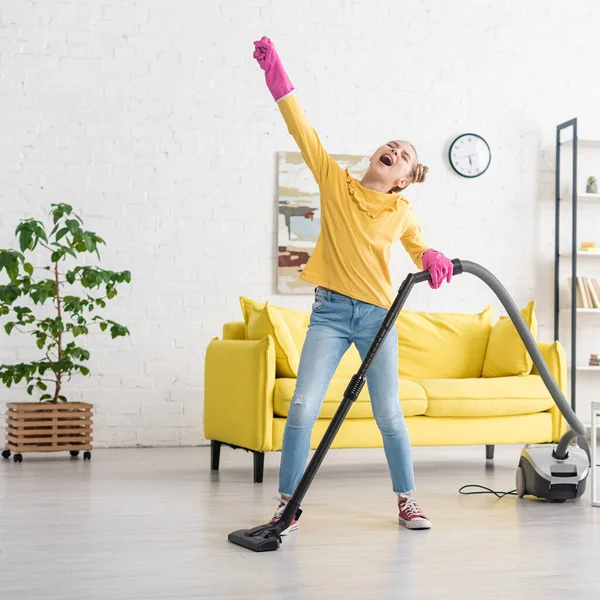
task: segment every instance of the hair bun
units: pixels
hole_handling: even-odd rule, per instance
[[[424,182],[426,178],[428,171],[428,167],[418,163],[415,169],[414,175],[413,182],[418,183]]]

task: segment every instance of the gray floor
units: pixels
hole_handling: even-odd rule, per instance
[[[273,512],[279,454],[267,455],[264,485],[251,483],[251,455],[224,447],[220,475],[210,475],[208,449],[147,449],[95,451],[90,463],[61,456],[26,455],[23,464],[0,460],[0,598],[9,600],[258,598],[262,599],[397,598],[599,598],[600,585],[600,508],[591,508],[588,493],[579,502],[559,505],[508,497],[458,496],[457,489],[465,483],[482,483],[499,490],[512,489],[519,447],[499,447],[493,468],[486,468],[483,448],[416,448],[414,452],[420,503],[435,523],[431,532],[408,531],[398,526],[383,453],[379,450],[331,451],[305,501],[301,530],[286,539],[277,553],[255,554],[226,542],[228,531],[263,523]]]

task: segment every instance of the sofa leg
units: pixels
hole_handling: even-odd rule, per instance
[[[211,442],[211,471],[218,471],[219,469],[220,458],[221,442],[213,440]]]
[[[255,451],[253,452],[254,458],[254,483],[263,483],[264,463],[264,453]]]
[[[486,445],[486,459],[489,460],[493,460],[494,456],[494,452],[495,446],[493,445]]]

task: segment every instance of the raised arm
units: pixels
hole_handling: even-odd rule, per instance
[[[254,42],[255,48],[254,57],[264,71],[267,85],[275,101],[276,101],[290,133],[296,142],[302,154],[303,158],[319,184],[326,179],[333,169],[340,169],[324,149],[316,132],[309,123],[295,95],[293,86],[270,39],[264,36],[260,41]]]

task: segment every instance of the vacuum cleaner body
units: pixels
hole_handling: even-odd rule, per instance
[[[574,445],[569,446],[567,456],[561,460],[555,457],[556,444],[530,444],[523,447],[516,476],[517,495],[521,498],[528,495],[552,501],[562,501],[576,499],[584,494],[590,465],[588,455],[584,449]]]

